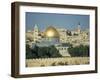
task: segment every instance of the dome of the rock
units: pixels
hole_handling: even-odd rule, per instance
[[[59,38],[59,34],[57,30],[55,30],[57,29],[51,26],[49,26],[45,31],[44,36],[45,34],[45,37],[58,38]]]

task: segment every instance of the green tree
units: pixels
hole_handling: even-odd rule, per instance
[[[50,48],[49,54],[50,52],[51,57],[62,57],[62,56],[56,48],[55,46],[50,46],[50,47],[49,50]]]
[[[73,47],[69,47],[68,50],[71,56],[74,57],[89,57],[89,46],[85,46],[81,45],[79,46]]]
[[[55,46],[43,47],[38,47],[37,45],[33,46],[35,47],[31,49],[29,46],[30,45],[26,45],[26,57],[27,59],[38,58],[49,58],[58,57],[62,57],[59,52],[56,48]]]
[[[26,59],[29,59],[38,58],[38,52],[37,54],[38,47],[36,46],[35,45],[34,49],[30,48],[30,47],[27,43],[26,46]]]
[[[33,58],[33,54],[32,54],[30,46],[27,44],[26,45],[26,59],[30,59]]]

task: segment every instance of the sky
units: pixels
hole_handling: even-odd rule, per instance
[[[35,24],[38,26],[39,30],[43,31],[44,30],[49,26],[54,26],[60,28],[65,28],[69,30],[73,30],[77,28],[77,27],[80,22],[81,30],[88,29],[89,29],[89,15],[84,15],[70,14],[65,14],[51,13],[38,13],[34,12],[36,13],[32,12],[26,12],[25,17],[26,17],[25,21],[26,19],[26,32],[28,30],[32,30],[34,28]]]

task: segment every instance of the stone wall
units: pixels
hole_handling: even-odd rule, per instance
[[[26,66],[29,67],[33,67],[46,66],[52,66],[65,65],[76,65],[85,64],[89,64],[89,57],[65,57],[63,58],[46,58],[32,59],[27,59],[26,62]]]

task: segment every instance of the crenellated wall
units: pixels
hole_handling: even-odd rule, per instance
[[[26,62],[26,66],[29,67],[34,67],[47,66],[52,66],[65,65],[76,65],[85,64],[89,64],[89,57],[65,57],[63,58],[46,58],[32,59],[27,59]]]

